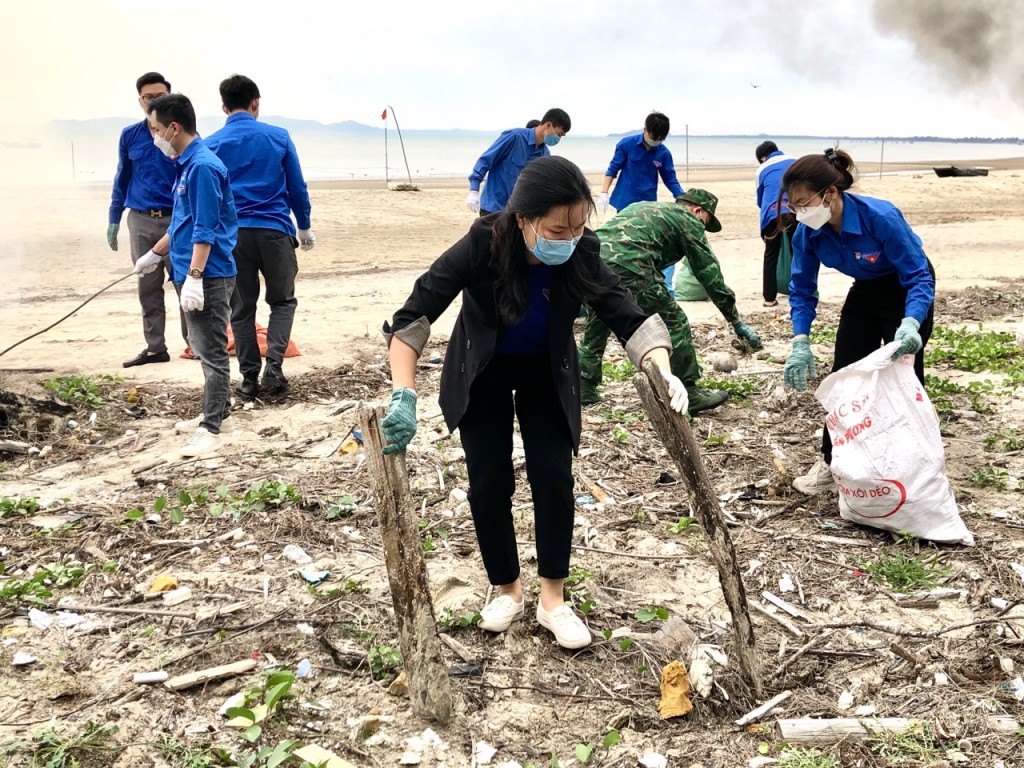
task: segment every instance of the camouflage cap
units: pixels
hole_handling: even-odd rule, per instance
[[[706,231],[713,233],[721,231],[722,226],[715,213],[717,207],[718,199],[715,195],[703,189],[695,188],[691,188],[681,196],[675,199],[677,203],[687,202],[698,205],[710,214],[710,221],[706,227]]]

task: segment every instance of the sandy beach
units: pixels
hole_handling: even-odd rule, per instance
[[[293,336],[303,355],[287,362],[286,371],[299,372],[340,362],[353,344],[378,343],[380,324],[402,303],[418,273],[466,231],[474,218],[463,207],[465,181],[454,179],[424,184],[420,192],[388,192],[383,182],[324,182],[311,185],[316,249],[300,255],[299,304]],[[105,184],[50,189],[2,189],[2,228],[7,235],[0,259],[6,284],[0,304],[1,349],[51,323],[93,293],[124,274],[130,265],[126,227],[122,227],[122,250],[111,253],[104,239],[109,190]],[[895,202],[921,237],[937,271],[939,292],[960,290],[971,285],[997,285],[1001,279],[1021,275],[1021,243],[1024,238],[1024,160],[999,162],[987,178],[939,179],[926,167],[890,167],[880,179],[867,164],[856,189]],[[120,365],[144,346],[133,280],[126,280],[95,299],[67,321],[3,356],[0,368],[52,368],[57,371],[108,374],[201,385],[201,376],[195,363],[175,357],[182,349],[172,288],[167,286],[169,363],[124,370]],[[762,313],[760,291],[761,247],[754,201],[753,167],[693,169],[687,186],[704,186],[719,196],[723,232],[710,238],[743,313]],[[830,269],[822,275],[821,289],[824,302],[842,300],[850,280]],[[692,322],[719,318],[710,302],[685,305]],[[455,306],[436,324],[435,333],[447,333],[456,315]],[[260,321],[265,323],[266,308],[261,306]],[[600,177],[590,178],[597,189]]]

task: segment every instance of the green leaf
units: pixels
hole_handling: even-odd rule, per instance
[[[128,511],[125,515],[125,520],[140,520],[144,519],[145,513],[140,509],[136,508]]]
[[[620,642],[619,647],[621,651],[625,651],[629,649],[635,642],[633,638],[625,637]]]
[[[209,512],[212,517],[216,518],[220,516],[223,512],[223,505],[219,503],[209,505]]]
[[[594,748],[593,744],[577,744],[574,751],[576,757],[581,764],[588,764]]]
[[[640,609],[633,615],[635,619],[643,623],[648,623],[652,621],[656,618],[658,618],[658,609],[653,606]]]
[[[176,524],[180,524],[184,521],[185,515],[184,510],[180,507],[176,507],[171,510],[170,514],[170,518],[172,522]]]
[[[619,744],[622,740],[621,735],[617,730],[611,729],[606,734],[601,745],[606,748]]]
[[[256,716],[252,710],[245,707],[232,707],[226,710],[226,716],[230,718],[240,717],[250,721],[255,724]]]
[[[299,740],[285,740],[278,743],[270,752],[266,757],[266,768],[275,768],[290,758],[295,747],[300,743]]]
[[[185,490],[181,490],[177,495],[177,499],[178,503],[182,506],[187,506],[192,504],[193,500],[190,494]]]
[[[268,710],[273,710],[275,706],[279,703],[281,699],[285,697],[289,691],[292,684],[292,680],[287,680],[276,685],[268,689],[264,702]]]
[[[253,743],[258,740],[262,733],[262,727],[259,725],[252,725],[241,732],[239,736],[250,743]]]
[[[593,609],[596,604],[595,600],[589,599],[582,603],[579,607],[579,609],[584,615],[588,615]]]
[[[601,632],[602,636],[605,640],[609,640],[612,636],[612,632],[606,629]]]
[[[168,502],[166,495],[162,495],[158,497],[154,503],[154,508],[155,512],[160,513],[166,506]]]

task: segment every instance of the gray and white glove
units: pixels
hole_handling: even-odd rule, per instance
[[[187,312],[194,311],[203,311],[205,300],[202,278],[187,276],[180,292],[180,304],[183,310]]]
[[[315,235],[311,229],[300,229],[297,236],[299,241],[301,250],[306,251],[312,250],[315,245],[316,241]]]
[[[157,269],[163,262],[164,257],[156,253],[151,249],[139,258],[136,262],[133,269],[133,273],[140,276],[149,274]]]
[[[479,203],[480,197],[479,190],[470,190],[467,196],[465,204],[468,210],[473,213],[479,213],[480,207]]]
[[[670,407],[675,411],[679,413],[685,413],[688,409],[688,394],[685,386],[679,378],[673,374],[662,370],[661,374],[667,385],[670,397]]]

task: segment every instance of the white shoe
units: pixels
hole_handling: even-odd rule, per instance
[[[563,603],[551,611],[546,611],[538,600],[536,615],[538,623],[553,633],[557,642],[561,647],[569,649],[578,649],[589,645],[592,640],[590,631],[577,616],[571,607]]]
[[[220,435],[214,435],[204,428],[201,427],[196,430],[191,438],[180,450],[180,454],[185,457],[196,457],[215,452],[221,447],[221,440]]]
[[[822,459],[818,459],[808,473],[794,479],[793,484],[794,488],[807,495],[814,495],[826,491],[836,491],[836,484],[828,464]]]
[[[205,415],[201,412],[198,416],[192,419],[184,420],[176,422],[175,427],[175,432],[181,434],[186,434],[195,432],[195,430],[199,429]]]
[[[484,606],[480,613],[481,617],[478,627],[493,632],[505,632],[513,622],[523,617],[525,610],[525,598],[517,603],[510,595],[501,595]]]

